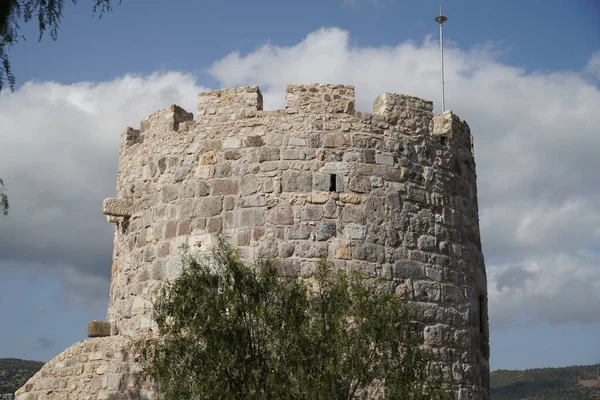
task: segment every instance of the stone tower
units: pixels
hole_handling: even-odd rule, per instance
[[[140,367],[127,349],[127,337],[139,335],[153,328],[149,312],[151,294],[163,280],[176,277],[182,269],[177,247],[185,243],[197,251],[209,250],[219,232],[228,235],[246,258],[275,255],[282,259],[282,275],[309,275],[318,259],[325,256],[339,268],[358,268],[368,276],[394,280],[414,305],[425,341],[446,364],[445,373],[453,384],[455,399],[489,399],[489,358],[486,275],[480,241],[475,167],[472,137],[468,125],[449,111],[434,116],[432,102],[409,96],[386,93],[375,99],[373,113],[356,112],[353,85],[288,85],[285,110],[263,111],[260,88],[253,86],[207,92],[199,95],[197,119],[176,105],[156,113],[141,122],[140,130],[129,128],[122,134],[116,198],[105,200],[103,210],[116,225],[108,317],[106,322],[91,321],[88,331],[91,338],[75,344],[51,361],[18,392],[18,399],[96,399],[155,398],[153,385],[139,377]]]

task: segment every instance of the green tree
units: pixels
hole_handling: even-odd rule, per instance
[[[275,259],[257,259],[252,267],[244,265],[238,253],[221,237],[210,258],[197,258],[184,253],[182,274],[175,280],[163,286],[153,304],[153,317],[159,333],[136,342],[146,374],[156,381],[164,399],[343,399],[374,398],[428,400],[447,397],[440,371],[430,351],[421,346],[422,341],[411,329],[408,305],[396,295],[390,285],[369,281],[357,272],[344,273],[335,271],[331,264],[322,259],[311,278],[305,279],[279,276]]]
[[[3,215],[7,215],[8,213],[9,206],[8,197],[5,192],[6,190],[3,180],[0,177],[0,211]]]
[[[50,37],[54,40],[56,40],[64,6],[64,0],[0,0],[0,92],[7,82],[11,90],[14,90],[16,80],[11,68],[10,61],[8,55],[8,50],[21,39],[26,40],[23,36],[19,35],[20,23],[23,22],[27,23],[32,19],[36,19],[38,24],[39,32],[39,40],[41,41],[45,32],[49,31]],[[93,0],[93,13],[99,12],[101,17],[103,13],[111,10],[111,0]],[[71,0],[75,4],[78,0]]]

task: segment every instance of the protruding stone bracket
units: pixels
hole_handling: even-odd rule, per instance
[[[130,217],[133,212],[133,201],[129,199],[106,198],[103,202],[103,214],[112,217]],[[117,222],[119,220],[115,219],[112,221],[109,218],[109,222]]]
[[[89,338],[96,337],[106,337],[111,335],[111,323],[107,321],[95,320],[91,320],[88,325],[88,330],[87,334]]]

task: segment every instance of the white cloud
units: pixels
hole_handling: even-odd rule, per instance
[[[0,98],[0,177],[4,178],[10,202],[9,215],[0,219],[0,264],[16,268],[37,265],[32,271],[41,274],[51,272],[59,277],[66,292],[64,298],[97,311],[99,303],[106,309],[112,252],[112,227],[101,213],[102,200],[115,194],[120,133],[129,125],[138,128],[140,120],[157,110],[176,103],[195,113],[197,94],[203,90],[191,75],[171,72],[140,77],[129,75],[108,82],[94,83],[88,82],[66,85],[50,82],[29,82],[13,93],[3,92]]]
[[[483,43],[469,50],[464,50],[449,42],[445,50],[446,104],[468,122],[474,134],[483,247],[490,277],[490,311],[495,325],[506,323],[522,311],[533,312],[539,307],[539,319],[550,321],[600,321],[600,309],[585,304],[584,298],[598,299],[593,293],[600,281],[598,254],[600,239],[600,182],[597,177],[600,161],[597,152],[600,147],[600,114],[596,109],[600,99],[598,87],[586,80],[586,75],[599,71],[600,51],[593,56],[584,71],[532,72],[502,63],[499,56],[508,50],[497,45]],[[213,65],[211,72],[224,86],[259,84],[265,96],[265,108],[283,107],[285,85],[289,83],[343,83],[356,85],[357,109],[370,112],[375,96],[388,91],[413,95],[433,100],[439,112],[439,49],[436,41],[427,38],[421,43],[403,42],[391,47],[351,47],[349,32],[334,28],[324,28],[309,34],[301,43],[287,47],[266,45],[249,54],[232,53]],[[506,282],[501,291],[493,288],[498,282]],[[562,282],[549,285],[555,276]],[[527,279],[525,287],[517,278]]]
[[[517,316],[529,323],[544,321],[552,323],[559,323],[577,321],[585,323],[600,323],[600,313],[597,308],[600,303],[600,254],[585,250],[581,250],[571,255],[562,253],[545,256],[527,258],[516,265],[512,264],[499,265],[489,268],[489,281],[488,285],[490,304],[490,323],[493,329],[509,325]]]

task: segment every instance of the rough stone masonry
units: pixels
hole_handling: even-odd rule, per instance
[[[320,257],[326,257],[340,269],[359,269],[370,277],[382,277],[395,283],[398,291],[413,303],[425,342],[443,360],[445,376],[453,383],[453,399],[489,399],[489,354],[486,275],[480,240],[473,141],[468,125],[450,111],[434,116],[432,102],[409,96],[386,93],[375,99],[373,113],[356,112],[353,85],[288,85],[285,110],[262,111],[262,96],[257,86],[211,91],[199,95],[197,119],[177,105],[157,112],[141,122],[140,129],[128,128],[121,136],[117,197],[103,201],[103,211],[115,225],[113,266],[107,321],[90,322],[90,338],[74,345],[45,365],[17,394],[17,400],[52,399],[154,399],[156,386],[140,377],[140,367],[126,345],[127,339],[153,330],[149,309],[154,291],[164,280],[176,277],[182,269],[178,247],[185,243],[192,251],[207,252],[220,232],[230,237],[246,259],[273,255],[282,258],[281,275],[309,276]]]

